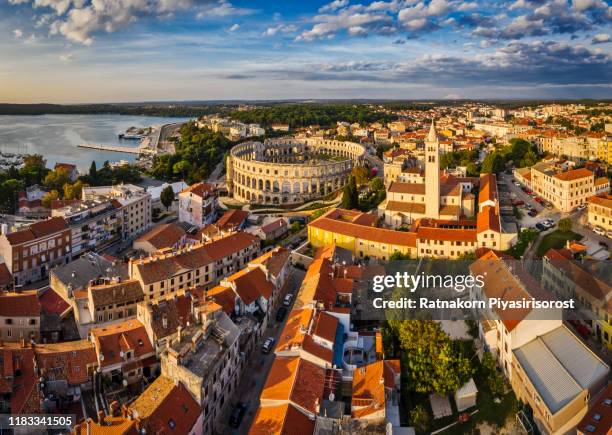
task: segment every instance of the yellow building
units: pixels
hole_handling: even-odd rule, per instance
[[[570,212],[578,206],[587,202],[588,198],[596,194],[595,183],[595,176],[593,172],[584,168],[575,169],[562,172],[558,172],[554,166],[548,163],[543,163],[535,165],[531,169],[531,189],[538,195],[547,201],[551,203],[554,207],[563,212]]]
[[[588,223],[594,227],[599,227],[608,232],[612,232],[612,195],[606,193],[589,198],[588,203]]]

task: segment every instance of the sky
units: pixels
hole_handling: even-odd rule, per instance
[[[498,0],[494,1],[418,0],[335,0],[331,2],[303,0],[251,1],[225,0],[0,0],[0,103],[80,103],[144,101],[371,98],[376,99],[612,98],[612,0]]]

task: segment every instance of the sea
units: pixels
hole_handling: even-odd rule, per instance
[[[109,115],[57,115],[23,116],[0,115],[0,152],[7,153],[32,154],[42,154],[47,161],[47,166],[51,168],[58,162],[75,164],[81,172],[87,172],[93,160],[100,168],[106,160],[110,162],[124,160],[134,162],[136,154],[112,152],[76,147],[82,143],[105,144],[138,147],[139,140],[123,140],[118,138],[119,133],[123,133],[130,127],[144,127],[155,126],[189,120],[185,118],[175,118],[140,116],[107,114]]]

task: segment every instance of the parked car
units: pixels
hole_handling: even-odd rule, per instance
[[[587,206],[587,204],[583,203],[584,204],[580,204],[577,208],[577,210],[581,211],[585,209]]]
[[[535,226],[536,229],[540,231],[545,231],[547,228],[541,223],[537,223]]]
[[[524,201],[520,200],[515,200],[514,203],[515,206],[523,205],[525,204]]]
[[[547,209],[552,209],[553,207],[551,203],[547,202],[543,202],[542,205]]]
[[[519,187],[522,185],[517,181],[515,181],[514,184],[515,186]]]
[[[599,245],[607,249],[609,249],[609,245],[605,242],[601,241],[600,240]]]
[[[289,305],[290,307],[293,298],[293,294],[292,293],[288,293],[285,297],[283,301],[283,305],[288,307]]]
[[[234,428],[238,428],[242,421],[247,409],[247,405],[240,402],[233,409],[229,421],[229,425]]]
[[[534,197],[535,201],[541,204],[542,204],[543,200],[541,197],[535,197],[535,199]]]
[[[531,209],[528,213],[529,216],[533,217],[537,216],[537,211],[533,209]]]
[[[606,231],[602,228],[598,226],[595,226],[592,231],[601,236],[605,236],[606,235]]]
[[[261,349],[263,354],[269,354],[273,347],[275,340],[273,337],[268,337],[264,342]]]
[[[277,322],[282,322],[287,312],[287,308],[283,306],[281,306],[278,310],[277,312],[276,319]]]

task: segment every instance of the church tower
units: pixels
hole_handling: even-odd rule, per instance
[[[439,152],[439,142],[433,118],[427,139],[425,141],[425,195],[426,217],[438,219],[440,207],[440,175]]]

